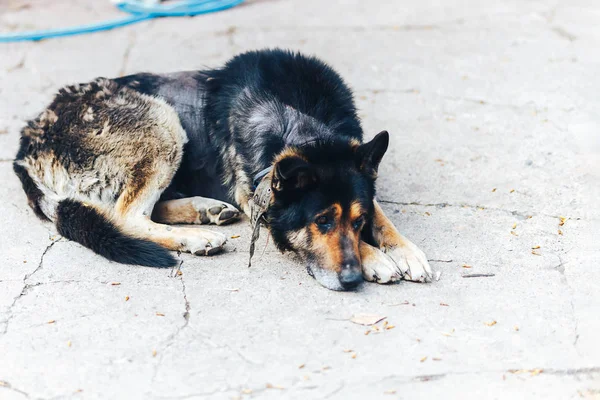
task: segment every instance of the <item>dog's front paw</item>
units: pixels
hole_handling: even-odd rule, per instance
[[[364,279],[371,282],[382,283],[388,283],[398,281],[402,279],[403,275],[399,270],[394,261],[382,251],[364,242],[360,242],[360,251],[363,275]]]
[[[393,247],[382,246],[382,249],[389,258],[394,262],[398,272],[402,275],[403,279],[416,282],[431,282],[433,275],[431,268],[425,255],[416,245],[405,238],[402,238],[401,244]]]

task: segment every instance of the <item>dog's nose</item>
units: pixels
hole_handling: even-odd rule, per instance
[[[339,275],[340,282],[345,290],[353,289],[359,285],[363,280],[360,264],[357,260],[351,260],[343,264],[342,270]]]

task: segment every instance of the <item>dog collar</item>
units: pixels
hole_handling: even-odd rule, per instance
[[[256,191],[257,188],[261,182],[261,181],[268,173],[272,171],[273,167],[273,165],[262,170],[256,174],[254,175],[253,182],[253,189]]]
[[[258,239],[260,234],[260,227],[261,223],[266,223],[265,216],[271,201],[272,193],[271,182],[271,178],[267,176],[273,167],[269,167],[261,171],[254,176],[253,184],[254,188],[254,193],[252,197],[248,202],[250,210],[250,220],[252,228],[252,232],[250,248],[250,254],[248,267],[251,267],[251,260],[254,254],[255,247],[255,243]]]

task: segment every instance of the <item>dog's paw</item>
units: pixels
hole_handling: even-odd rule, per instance
[[[387,283],[399,281],[404,277],[392,259],[382,251],[364,242],[360,242],[360,251],[363,275],[363,278],[367,281],[379,283]]]
[[[405,238],[403,238],[401,245],[390,248],[382,247],[382,249],[389,258],[394,262],[398,272],[401,274],[403,279],[416,282],[431,282],[433,275],[431,268],[425,255],[416,245]]]
[[[234,221],[238,219],[240,215],[239,209],[227,203],[217,200],[208,198],[194,197],[192,201],[195,208],[199,214],[199,221],[203,224],[208,224],[210,223],[218,225],[223,225]]]
[[[187,239],[187,251],[193,254],[202,256],[215,254],[221,251],[227,239],[226,236],[220,233],[206,230],[197,230],[200,232]]]

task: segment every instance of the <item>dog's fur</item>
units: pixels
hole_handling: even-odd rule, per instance
[[[37,216],[53,221],[62,235],[77,242],[114,261],[151,266],[171,266],[176,262],[166,249],[187,251],[196,254],[211,254],[221,249],[226,237],[218,232],[166,224],[221,224],[237,219],[239,212],[227,202],[232,202],[249,215],[253,175],[270,166],[274,168],[264,177],[271,182],[272,194],[265,221],[278,249],[294,251],[306,261],[309,272],[323,285],[336,290],[352,288],[365,279],[382,283],[405,278],[425,282],[432,274],[423,252],[399,234],[374,199],[377,168],[388,146],[388,132],[382,132],[370,142],[362,144],[362,132],[350,90],[336,72],[318,59],[280,50],[270,50],[240,54],[220,69],[160,75],[143,73],[115,79],[98,78],[94,82],[62,88],[47,109],[22,130],[21,145],[13,167]]]

